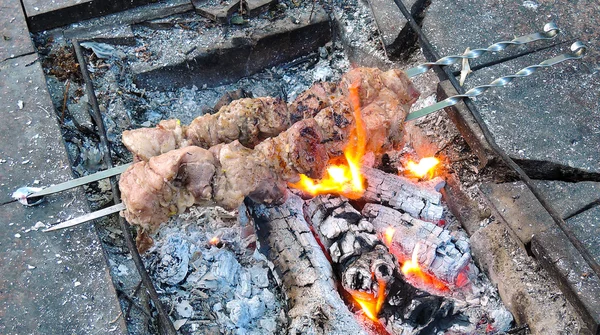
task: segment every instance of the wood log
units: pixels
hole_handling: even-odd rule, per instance
[[[394,274],[398,271],[398,262],[388,251],[386,247],[380,242],[371,223],[363,219],[360,213],[349,204],[347,199],[328,195],[316,197],[307,201],[304,207],[304,213],[320,241],[331,257],[334,269],[339,278],[344,289],[350,293],[357,292],[367,293],[377,300],[380,293],[385,293],[379,291],[381,284],[389,288],[395,280]]]
[[[442,228],[432,223],[416,219],[405,213],[377,204],[366,204],[361,212],[373,225],[376,231],[388,247],[391,253],[402,262],[412,259],[414,250],[418,248],[417,260],[421,269],[443,282],[451,290],[444,292],[436,292],[441,294],[459,291],[457,289],[463,288],[463,293],[468,292],[471,283],[478,273],[471,257],[470,246],[467,237]],[[430,291],[433,287],[427,287]]]
[[[353,315],[345,305],[337,291],[333,276],[332,267],[314,237],[303,215],[303,200],[292,194],[283,205],[269,207],[247,199],[246,204],[250,215],[254,220],[256,228],[259,249],[273,263],[275,271],[289,301],[290,309],[287,315],[292,319],[286,334],[366,334]]]
[[[442,195],[439,191],[446,183],[439,177],[432,180],[423,182],[414,182],[407,178],[393,174],[390,174],[374,168],[363,167],[362,171],[366,180],[367,188],[363,196],[364,201],[383,204],[409,214],[414,217],[435,222],[439,221],[444,215],[444,209],[441,204]]]

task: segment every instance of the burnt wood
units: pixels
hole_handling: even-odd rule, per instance
[[[331,266],[314,237],[303,215],[303,200],[292,194],[283,205],[270,207],[255,203],[247,198],[245,203],[251,216],[254,220],[260,250],[274,264],[274,271],[283,287],[289,303],[288,316],[291,320],[286,334],[366,334],[355,318],[345,305],[337,291]]]

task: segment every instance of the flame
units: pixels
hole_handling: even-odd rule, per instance
[[[303,174],[300,175],[300,181],[296,183],[290,183],[289,186],[298,189],[302,190],[314,196],[321,194],[335,194],[342,195],[350,199],[359,199],[365,191],[364,179],[360,171],[360,164],[366,149],[366,128],[361,114],[359,93],[357,84],[349,87],[350,97],[350,101],[353,108],[353,114],[355,122],[355,127],[350,136],[349,142],[344,151],[345,164],[335,164],[331,161],[329,166],[323,179],[319,180],[314,180]]]
[[[349,292],[355,300],[361,307],[364,313],[367,317],[373,321],[378,322],[378,315],[382,307],[385,300],[386,294],[385,292],[386,288],[386,283],[382,280],[378,280],[378,292],[377,297],[371,294],[365,292],[355,291],[351,291]]]
[[[393,227],[389,227],[385,229],[384,236],[384,240],[385,244],[389,249],[391,246],[393,241],[393,237],[395,233],[395,229]]]
[[[437,290],[439,292],[448,292],[449,290],[448,286],[443,282],[435,277],[423,271],[420,266],[418,260],[418,256],[419,244],[416,244],[415,248],[414,248],[411,260],[407,260],[401,267],[402,273],[408,278],[410,277],[414,283],[418,286],[430,288]]]
[[[406,167],[410,174],[417,177],[421,178],[429,174],[429,178],[432,176],[434,167],[439,164],[439,160],[434,157],[427,157],[422,159],[417,163],[411,160],[408,162]]]

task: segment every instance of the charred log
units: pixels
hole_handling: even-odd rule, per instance
[[[251,216],[255,221],[259,250],[274,264],[274,268],[289,300],[290,308],[288,316],[292,319],[287,334],[366,334],[344,304],[336,289],[331,266],[311,232],[303,214],[303,200],[292,194],[285,203],[279,206],[270,207],[247,200],[246,204]]]
[[[386,205],[419,218],[430,221],[438,221],[444,216],[444,210],[441,204],[442,195],[439,191],[446,183],[440,178],[436,178],[432,180],[424,182],[414,182],[407,178],[393,174],[386,173],[377,169],[364,167],[363,172],[368,186],[363,196],[364,201],[378,203]]]
[[[471,282],[470,278],[476,277],[477,269],[473,263],[470,252],[470,248],[467,237],[458,235],[429,222],[416,219],[405,213],[401,213],[391,208],[375,204],[366,204],[361,213],[372,223],[377,233],[383,238],[391,253],[403,262],[412,258],[416,249],[416,258],[422,270],[441,280],[449,288],[454,292],[459,288],[468,289]]]
[[[377,299],[380,292],[380,284],[389,288],[394,280],[394,274],[398,269],[397,260],[389,253],[387,249],[379,240],[371,223],[363,219],[360,213],[349,204],[347,200],[340,197],[326,196],[318,196],[306,202],[304,209],[304,213],[324,247],[331,257],[334,268],[338,275],[345,290],[351,293],[356,292],[366,293]]]

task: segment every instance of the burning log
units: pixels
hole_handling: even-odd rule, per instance
[[[376,130],[378,126],[395,130],[392,142],[398,141],[406,113],[419,94],[402,71],[392,70],[386,72],[373,68],[357,68],[345,74],[339,84],[327,83],[317,83],[303,93],[289,106],[280,99],[267,97],[261,98],[246,98],[237,100],[221,108],[218,113],[204,115],[197,118],[188,126],[181,126],[178,120],[168,120],[160,122],[156,128],[143,128],[123,132],[123,143],[138,159],[147,160],[151,157],[185,146],[192,145],[208,148],[221,143],[229,143],[237,140],[244,146],[252,148],[265,139],[276,136],[300,120],[316,117],[319,112],[325,108],[334,106],[338,101],[343,107],[348,106],[349,86],[356,85],[360,101],[363,106],[371,105],[363,112],[372,116],[366,118],[367,129],[376,137],[373,142],[381,141],[384,135]]]
[[[419,275],[420,269],[433,277],[420,278],[428,282],[428,287],[423,288],[442,294],[448,294],[450,290],[461,288],[468,289],[472,278],[476,275],[477,270],[472,261],[468,239],[464,236],[460,236],[429,222],[416,219],[405,213],[401,213],[391,208],[376,204],[366,204],[362,212],[364,216],[368,218],[377,232],[382,238],[392,254],[398,258],[403,265],[402,270],[408,278],[412,274]]]
[[[347,200],[340,197],[326,196],[318,196],[306,202],[304,212],[324,248],[328,253],[344,289],[357,299],[365,300],[365,296],[375,303],[366,310],[370,318],[375,319],[386,297],[386,288],[389,288],[394,281],[394,275],[397,271],[397,261],[379,240],[371,223],[363,219],[360,213],[349,204]]]
[[[291,319],[291,324],[285,333],[292,334],[365,334],[365,332],[344,304],[336,289],[331,266],[314,237],[303,215],[303,200],[292,194],[283,205],[271,207],[247,201],[248,210],[255,221],[256,230],[261,252],[272,262],[286,293],[290,306],[288,315]]]
[[[358,68],[346,74],[339,89],[350,98],[353,106],[342,98],[331,106],[320,111],[314,118],[304,119],[296,123],[289,129],[256,145],[253,150],[245,147],[237,140],[228,144],[220,144],[208,150],[193,146],[177,149],[132,165],[121,177],[119,184],[126,210],[122,213],[131,223],[141,225],[147,232],[152,232],[171,215],[181,213],[190,206],[210,201],[229,209],[237,208],[247,195],[261,202],[276,203],[285,199],[285,182],[297,182],[300,174],[313,178],[320,178],[332,159],[339,159],[340,151],[354,143],[354,133],[370,133],[368,139],[363,136],[360,151],[368,150],[376,153],[392,145],[399,139],[402,123],[407,113],[406,105],[414,101],[414,90],[402,72],[393,70],[385,72],[374,69]],[[177,135],[184,132],[178,122],[165,122],[165,127],[176,130]],[[368,102],[361,112],[356,104]],[[173,143],[184,143],[184,138],[176,137]],[[356,86],[349,86],[350,79]],[[355,93],[345,93],[348,89]]]
[[[364,201],[384,204],[409,214],[412,216],[435,222],[440,220],[443,216],[444,210],[441,204],[442,194],[439,192],[445,183],[440,177],[424,182],[414,182],[407,178],[393,174],[389,174],[377,169],[363,167],[362,170],[368,185],[363,197]]]

